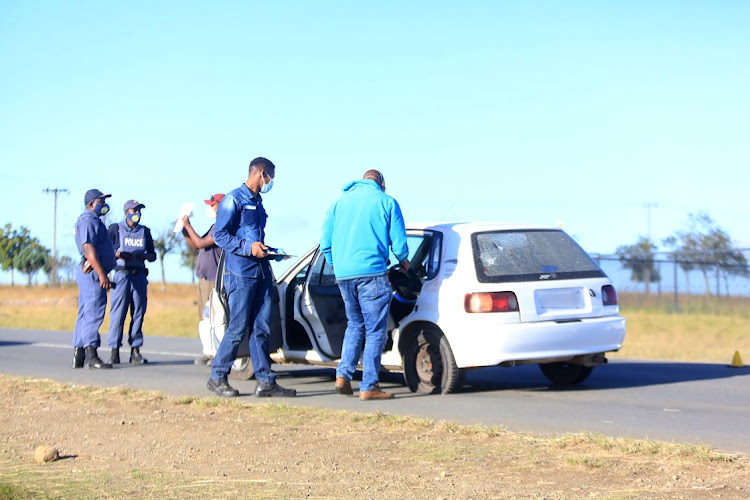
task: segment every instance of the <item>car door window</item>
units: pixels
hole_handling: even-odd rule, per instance
[[[412,268],[417,274],[423,282],[436,276],[439,268],[440,250],[442,239],[440,237],[440,243],[436,243],[434,235],[439,233],[426,232],[418,234],[411,234],[407,235],[407,242],[409,249],[408,259]]]
[[[436,231],[433,235],[431,246],[426,266],[426,280],[434,279],[437,275],[439,270],[442,251],[442,233]]]

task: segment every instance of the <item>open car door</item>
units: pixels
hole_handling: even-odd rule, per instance
[[[306,277],[305,285],[299,298],[302,317],[312,331],[316,349],[323,355],[331,359],[340,359],[347,322],[344,303],[331,266],[326,261],[322,253],[318,250],[313,258],[312,265]]]

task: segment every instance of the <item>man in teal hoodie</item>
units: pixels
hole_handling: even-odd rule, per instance
[[[392,291],[386,275],[389,246],[405,271],[409,269],[407,238],[401,210],[396,200],[385,193],[385,183],[383,175],[378,170],[367,170],[362,179],[347,184],[343,189],[343,194],[329,209],[323,225],[320,247],[327,261],[333,268],[344,303],[347,317],[347,327],[342,348],[341,359],[337,368],[336,390],[339,394],[352,395],[351,380],[362,352],[363,377],[359,389],[359,399],[364,400],[392,399],[393,395],[381,390],[378,384],[382,353],[387,337],[387,327]]]

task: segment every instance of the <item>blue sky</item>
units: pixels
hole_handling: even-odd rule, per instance
[[[143,223],[156,231],[171,225],[184,201],[199,203],[213,193],[230,191],[245,181],[249,159],[265,155],[277,165],[277,180],[265,201],[269,215],[267,243],[299,255],[316,243],[325,211],[345,183],[376,167],[385,174],[389,193],[399,201],[407,221],[484,220],[560,224],[591,253],[609,253],[647,233],[650,203],[652,239],[658,241],[684,226],[689,212],[706,211],[743,247],[750,247],[750,209],[743,202],[748,192],[750,145],[750,3],[746,2],[392,2],[285,2],[277,6],[266,2],[34,2],[0,1],[0,181],[3,187],[1,225],[27,226],[45,245],[52,247],[52,198],[43,188],[69,188],[59,199],[57,253],[75,256],[72,226],[82,209],[85,190],[96,187],[112,194],[113,220],[120,220],[124,200],[134,197],[145,204]],[[189,281],[189,273],[168,257],[167,280]],[[210,226],[199,205],[193,224],[201,230]]]

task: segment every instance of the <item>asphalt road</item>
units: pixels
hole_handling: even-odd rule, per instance
[[[482,424],[501,427],[510,431],[528,431],[543,435],[588,432],[612,436],[708,445],[720,451],[750,454],[750,367],[734,368],[718,364],[616,360],[594,370],[589,379],[576,388],[564,390],[550,388],[537,366],[480,369],[468,372],[464,392],[445,396],[412,394],[400,382],[400,375],[388,375],[380,382],[383,388],[396,394],[396,400],[361,403],[356,397],[342,397],[333,391],[334,369],[300,366],[277,366],[280,384],[298,389],[298,398],[283,400],[293,405],[417,416],[466,424]],[[210,370],[192,364],[200,348],[199,339],[147,337],[142,352],[149,360],[148,365],[134,366],[127,364],[128,350],[123,348],[120,355],[126,363],[109,370],[71,369],[72,333],[28,330],[0,329],[0,373],[50,379],[66,383],[153,390],[175,395],[210,396],[205,386]],[[255,381],[230,381],[241,393],[240,399],[249,402],[262,402],[252,396]],[[100,350],[100,357],[108,359],[106,346]]]

